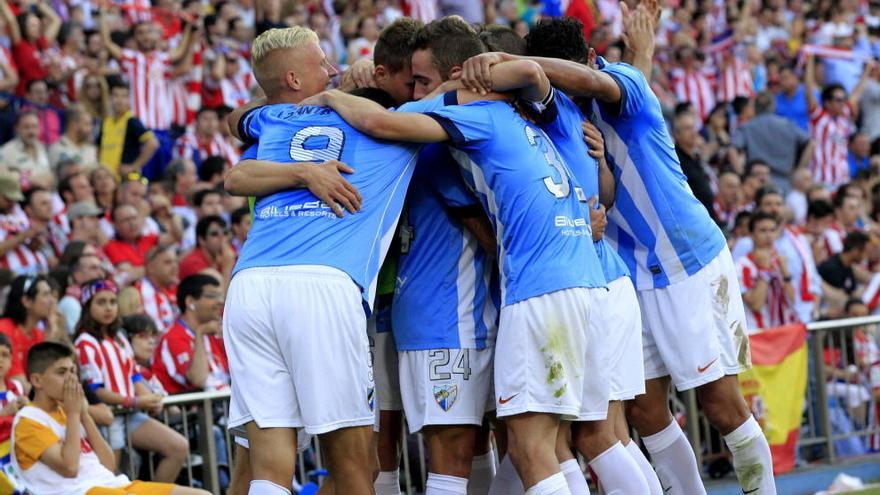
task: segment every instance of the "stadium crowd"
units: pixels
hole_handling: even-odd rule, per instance
[[[229,112],[261,94],[250,67],[250,43],[259,33],[275,27],[308,26],[319,34],[321,47],[340,75],[334,84],[371,86],[365,74],[381,29],[405,14],[426,21],[456,13],[472,24],[501,24],[523,37],[542,17],[566,15],[579,19],[592,48],[611,63],[624,56],[623,14],[618,0],[531,1],[395,0],[332,1],[328,0],[125,0],[118,2],[0,0],[0,284],[4,310],[0,325],[0,370],[7,393],[0,396],[0,421],[11,422],[31,387],[26,378],[27,350],[45,340],[74,344],[91,415],[118,454],[127,428],[136,447],[162,454],[152,479],[173,483],[188,455],[189,441],[154,418],[165,394],[229,388],[229,372],[220,329],[224,292],[252,220],[246,200],[224,192],[223,181],[244,150],[226,125]],[[824,319],[880,314],[880,63],[880,1],[838,0],[672,0],[664,3],[658,25],[651,87],[660,100],[689,187],[726,234],[737,265],[750,331]],[[869,327],[855,334],[856,369],[834,375],[859,389],[840,392],[861,406],[880,398],[880,335]],[[118,315],[105,308],[109,292],[118,292]],[[114,418],[112,410],[140,411]],[[836,369],[835,356],[827,356],[826,366]]]

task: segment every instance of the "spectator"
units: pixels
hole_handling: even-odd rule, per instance
[[[252,224],[252,216],[249,207],[242,207],[235,210],[231,215],[231,231],[232,235],[231,244],[236,254],[240,253]]]
[[[104,212],[92,203],[86,201],[74,203],[68,210],[67,215],[71,226],[70,239],[71,242],[79,241],[84,242],[95,248],[100,248],[106,244],[107,239],[100,227],[100,220],[103,216]]]
[[[834,221],[825,232],[824,236],[825,244],[825,248],[828,256],[838,253],[843,249],[843,241],[847,234],[854,231],[861,230],[859,226],[859,219],[862,209],[862,202],[857,196],[844,194],[841,188],[834,197],[832,204],[834,208]]]
[[[705,142],[704,149],[705,155],[710,163],[725,163],[728,159],[728,153],[731,149],[730,127],[726,104],[722,103],[717,105],[710,113],[706,124],[700,132]]]
[[[106,9],[101,9],[101,32],[103,44],[112,57],[120,61],[123,72],[132,86],[133,93],[141,96],[132,100],[134,114],[142,121],[145,128],[151,130],[158,141],[158,152],[149,163],[140,163],[137,169],[150,179],[160,179],[165,166],[170,159],[172,143],[169,132],[172,122],[171,113],[162,107],[162,103],[170,101],[169,83],[170,73],[169,67],[184,61],[190,54],[193,44],[193,23],[187,22],[183,36],[179,44],[170,52],[158,51],[158,33],[151,22],[139,22],[132,27],[132,35],[136,50],[121,47],[112,40],[106,18]],[[123,174],[132,170],[122,170]]]
[[[701,157],[701,140],[694,117],[689,113],[683,113],[676,116],[673,127],[674,131],[675,148],[683,171],[688,180],[688,184],[696,197],[714,217],[714,195],[712,191],[710,178],[706,170],[707,166]]]
[[[793,122],[774,114],[775,101],[770,93],[765,92],[758,95],[755,104],[756,116],[737,128],[732,137],[733,146],[744,154],[747,161],[759,160],[769,166],[773,182],[785,191],[789,188],[789,179],[793,170],[806,165],[810,155],[809,136]]]
[[[131,345],[120,331],[121,321],[118,314],[117,291],[113,282],[98,279],[85,283],[82,292],[83,314],[77,325],[76,347],[82,374],[88,385],[104,403],[123,407],[132,411],[128,414],[117,416],[109,430],[109,442],[116,454],[114,468],[118,465],[119,457],[126,442],[126,435],[130,435],[133,447],[159,453],[164,457],[155,468],[154,480],[164,482],[171,482],[175,480],[188,454],[188,443],[179,433],[151,418],[144,411],[157,412],[161,410],[161,396],[153,393],[144,384],[141,376],[135,373],[135,363]]]
[[[40,124],[38,116],[33,110],[19,113],[15,121],[15,138],[0,147],[0,164],[14,171],[19,171],[30,174],[49,172],[50,166],[46,147],[40,140]]]
[[[825,231],[830,227],[834,220],[834,209],[830,202],[823,200],[811,200],[808,205],[807,221],[803,229],[803,233],[808,239],[812,248],[814,258],[818,264],[825,260],[827,256],[827,251],[825,245]]]
[[[186,196],[197,181],[196,166],[191,160],[181,159],[177,159],[168,164],[166,171],[166,180],[172,184],[173,192],[173,200],[172,204],[178,214],[186,218],[190,210],[187,206]],[[182,207],[186,212],[179,210]]]
[[[742,209],[742,193],[740,177],[736,173],[731,170],[725,170],[720,173],[718,179],[718,192],[715,197],[713,204],[714,216],[719,224],[724,230],[729,231],[733,229],[736,216]]]
[[[843,243],[842,251],[829,257],[818,266],[818,270],[823,280],[827,285],[823,287],[826,297],[832,310],[840,314],[844,304],[852,296],[857,298],[860,294],[858,285],[861,281],[857,279],[856,272],[853,268],[865,260],[869,237],[858,230],[847,235]]]
[[[0,9],[5,21],[9,33],[14,60],[20,76],[19,84],[16,92],[18,96],[23,96],[27,86],[31,81],[48,79],[49,75],[45,61],[48,49],[57,37],[62,24],[61,19],[48,3],[36,2],[35,5],[42,18],[32,11],[26,11],[14,17],[8,5],[4,3]]]
[[[210,215],[200,219],[196,227],[197,246],[186,256],[180,261],[180,277],[185,278],[208,268],[216,269],[223,277],[223,281],[228,282],[231,278],[231,272],[236,259],[235,253],[229,241],[229,231],[223,218],[215,215]]]
[[[65,331],[57,317],[56,302],[49,279],[43,275],[33,276],[26,275],[17,277],[12,284],[0,324],[0,332],[8,337],[12,344],[13,351],[12,362],[8,375],[29,389],[25,373],[25,360],[28,350],[34,345],[45,340],[47,333],[50,338],[59,338]],[[41,327],[41,323],[46,324],[45,331]]]
[[[145,277],[138,281],[135,285],[140,297],[141,305],[145,313],[153,319],[157,328],[165,332],[173,323],[177,316],[177,302],[175,289],[178,283],[178,258],[174,245],[168,244],[155,246],[146,254]]]
[[[104,246],[104,251],[112,264],[119,270],[129,274],[124,280],[131,284],[143,276],[143,269],[146,253],[160,241],[158,235],[142,235],[143,218],[133,205],[122,204],[113,209],[113,219],[116,237]]]
[[[169,395],[162,384],[152,372],[152,360],[160,332],[157,328],[153,319],[146,314],[134,314],[123,317],[122,325],[131,344],[139,372],[148,388],[155,394],[165,396]]]
[[[130,102],[130,89],[128,84],[115,78],[110,85],[110,113],[103,120],[99,140],[99,157],[100,163],[107,167],[118,177],[127,175],[131,173],[140,173],[145,165],[153,158],[160,146],[159,142],[155,136],[131,111]]]
[[[216,110],[208,108],[202,108],[197,115],[195,125],[192,131],[186,133],[181,139],[175,150],[176,157],[191,160],[198,168],[204,160],[210,156],[221,156],[226,160],[227,168],[232,166],[239,161],[239,154],[223,137],[218,130],[220,124]]]
[[[198,274],[184,278],[178,288],[177,300],[181,315],[170,329],[161,336],[153,358],[155,374],[169,393],[176,394],[201,390],[221,390],[230,387],[228,364],[221,338],[221,314],[223,306],[223,294],[220,282],[212,276]]]
[[[793,310],[794,290],[791,283],[792,278],[789,272],[785,258],[776,251],[774,243],[779,227],[778,220],[774,215],[761,211],[752,214],[749,224],[749,229],[753,247],[749,253],[736,261],[744,302],[747,308],[746,315],[747,327],[751,330],[758,330],[782,326],[797,320]]]
[[[32,238],[28,244],[21,246],[22,250],[31,252],[19,252],[27,258],[34,256],[39,262],[38,271],[46,272],[49,266],[55,266],[67,242],[66,235],[52,223],[53,216],[52,211],[52,195],[48,190],[37,187],[33,187],[25,193],[24,210],[31,226],[36,226],[40,228],[38,234]]]
[[[867,134],[863,132],[857,132],[852,134],[849,140],[849,144],[848,161],[850,178],[855,179],[858,173],[863,170],[870,170],[871,153],[870,152],[871,144]]]
[[[875,65],[867,80],[861,97],[859,101],[860,109],[860,115],[862,115],[862,131],[868,135],[870,141],[873,142],[880,138],[880,65]]]
[[[795,65],[792,61],[792,63],[784,64],[780,70],[779,77],[779,91],[776,95],[776,106],[775,110],[776,114],[789,120],[798,126],[805,132],[809,132],[809,115],[808,104],[805,92],[805,88],[796,72]],[[818,98],[818,94],[814,89],[814,98]]]
[[[58,140],[61,134],[62,124],[61,111],[50,104],[49,96],[49,88],[45,80],[35,80],[28,83],[24,102],[20,108],[24,111],[32,111],[36,113],[38,117],[40,130],[39,139],[45,146],[50,146]]]
[[[93,73],[84,75],[77,92],[77,101],[92,119],[93,136],[89,141],[98,142],[99,134],[102,127],[102,120],[111,114],[110,97],[110,92],[109,87],[105,78]]]
[[[200,182],[204,183],[215,189],[221,189],[225,179],[226,172],[229,168],[226,161],[221,156],[209,156],[204,160],[199,168],[198,178]]]
[[[257,86],[250,68],[239,53],[230,50],[225,46],[221,46],[221,53],[217,56],[211,71],[207,76],[205,87],[206,97],[204,103],[205,107],[216,108],[222,106],[237,108],[250,101],[252,92]]]
[[[33,403],[20,411],[14,427],[13,461],[31,493],[55,494],[64,493],[94,493],[144,495],[152,493],[167,493],[171,495],[208,495],[204,490],[155,483],[131,482],[125,475],[115,475],[118,463],[111,446],[103,438],[90,414],[90,409],[82,386],[77,379],[77,368],[73,351],[69,347],[53,343],[42,343],[28,354],[28,374],[35,391]],[[184,439],[166,427],[162,430],[156,426],[145,423],[140,428],[139,439],[152,432],[157,437],[144,439],[141,443],[150,445],[169,438],[171,433],[178,436],[172,445],[163,446],[163,451],[171,451],[173,447],[186,444]],[[169,464],[177,461],[173,458],[167,457],[160,461],[156,474],[167,474]]]
[[[811,172],[806,168],[799,168],[792,173],[791,183],[792,187],[786,196],[786,204],[791,211],[794,217],[794,223],[797,225],[803,225],[806,221],[808,205],[807,193],[813,185]]]
[[[16,273],[35,273],[40,270],[48,269],[48,261],[41,255],[35,253],[30,247],[40,242],[37,238],[45,229],[46,225],[31,224],[24,210],[19,206],[19,202],[25,200],[18,179],[12,174],[0,173],[0,267],[12,270]]]
[[[64,295],[58,303],[59,310],[64,317],[67,333],[73,337],[76,324],[81,317],[82,307],[80,298],[82,285],[87,281],[106,277],[101,260],[96,254],[83,254],[77,258],[69,265],[67,285]]]
[[[11,379],[10,372],[14,353],[11,341],[7,335],[0,333],[0,442],[5,442],[9,440],[13,419],[18,410],[28,404],[28,399],[24,391],[24,387],[20,381]]]
[[[836,84],[827,85],[821,92],[821,107],[815,97],[814,92],[816,87],[815,60],[813,56],[808,56],[805,78],[808,106],[810,112],[811,130],[814,147],[810,166],[815,181],[829,188],[835,188],[849,179],[849,167],[847,159],[847,141],[853,129],[853,122],[858,114],[857,104],[872,66],[865,71],[849,98],[843,86]]]
[[[106,213],[112,212],[115,201],[117,185],[118,181],[113,172],[105,166],[101,165],[94,170],[89,174],[90,183],[93,189],[97,206],[104,209]]]
[[[186,251],[193,248],[196,244],[196,225],[199,220],[210,215],[217,215],[219,216],[224,214],[223,201],[223,194],[220,189],[203,188],[196,191],[193,195],[192,200],[194,208],[183,217],[187,219],[189,224],[184,235],[184,239],[182,243],[182,249]]]
[[[49,148],[49,161],[53,170],[57,170],[58,164],[63,160],[70,160],[76,162],[86,169],[94,168],[97,164],[97,149],[93,142],[93,121],[91,116],[82,105],[73,104],[67,107],[65,117],[65,131],[62,137]]]
[[[372,58],[374,49],[379,36],[379,31],[374,18],[364,16],[359,19],[357,30],[359,37],[353,40],[349,45],[347,63],[351,64],[362,58]]]
[[[713,75],[711,69],[703,68],[703,62],[692,47],[682,46],[676,52],[675,57],[678,64],[670,73],[670,82],[679,101],[693,102],[698,120],[694,123],[699,129],[702,123],[707,117],[710,111],[715,105],[715,96],[710,79]]]

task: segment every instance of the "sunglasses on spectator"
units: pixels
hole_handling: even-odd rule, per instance
[[[207,232],[207,236],[210,237],[214,237],[225,236],[229,235],[229,231],[230,230],[227,229],[223,230],[212,230]]]
[[[124,178],[124,182],[129,182],[138,181],[145,185],[149,185],[149,179],[143,176],[137,172],[129,172]]]

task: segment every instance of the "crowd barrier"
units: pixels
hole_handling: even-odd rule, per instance
[[[806,326],[807,365],[806,374],[807,383],[796,447],[797,463],[834,463],[844,456],[866,454],[873,435],[880,439],[880,426],[874,421],[877,405],[864,380],[864,370],[859,368],[853,348],[853,336],[857,329],[880,324],[880,316],[812,323]],[[163,412],[159,419],[191,440],[193,445],[189,461],[183,470],[181,482],[202,487],[217,495],[222,495],[222,485],[233,467],[233,442],[225,426],[229,401],[229,391],[182,394],[166,398]],[[693,446],[699,465],[705,467],[720,459],[730,459],[726,445],[701,412],[694,389],[683,393],[670,392],[670,404],[675,415],[682,420],[686,432]],[[422,490],[427,471],[426,447],[422,435],[407,435],[405,429],[402,433],[401,476],[404,492],[411,495]],[[296,480],[298,484],[319,483],[323,469],[319,441],[313,437],[311,447],[298,456]],[[133,450],[129,436],[123,468],[132,477],[152,474],[154,461],[150,456],[141,457]],[[762,414],[760,401],[752,401],[753,413],[760,419]],[[855,398],[866,398],[862,403],[854,407]]]

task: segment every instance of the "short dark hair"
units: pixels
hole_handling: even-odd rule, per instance
[[[529,32],[525,39],[529,55],[536,56],[556,58],[585,64],[588,60],[589,46],[584,36],[583,25],[579,20],[569,17],[541,19]]]
[[[0,347],[7,347],[11,352],[13,349],[12,344],[8,336],[5,334],[0,333]]]
[[[39,374],[43,373],[53,364],[62,359],[66,358],[75,359],[75,354],[72,348],[65,344],[55,342],[47,341],[36,344],[29,349],[26,360],[26,370],[29,380],[31,375],[35,373]]]
[[[476,31],[459,16],[450,16],[429,23],[421,28],[416,34],[413,40],[413,50],[427,49],[431,50],[434,65],[444,80],[448,79],[452,68],[463,63],[469,58],[484,52],[485,48]]]
[[[72,185],[71,183],[74,178],[80,176],[86,177],[87,181],[88,179],[85,173],[81,171],[75,173],[66,175],[59,181],[58,190],[59,195],[63,198],[66,192],[72,193]]]
[[[489,51],[506,53],[523,56],[528,53],[527,42],[508,26],[496,24],[491,24],[482,27],[479,32],[480,39]]]
[[[213,114],[218,115],[217,109],[213,107],[203,106],[197,110],[196,117],[198,117],[202,114],[208,112],[215,113]]]
[[[852,182],[846,182],[838,187],[832,197],[832,205],[836,208],[841,208],[846,198],[851,196],[849,192],[850,189],[855,189],[860,190],[859,186]]]
[[[740,115],[747,108],[751,101],[748,97],[736,96],[732,102],[731,105],[735,114]]]
[[[109,91],[118,88],[123,88],[128,91],[130,90],[130,86],[127,81],[122,78],[118,76],[112,76],[114,77],[109,77],[107,82],[108,84]]]
[[[391,74],[396,73],[409,66],[413,50],[412,41],[417,33],[424,25],[416,19],[402,17],[397,19],[381,31],[374,48],[374,64],[384,66]]]
[[[23,119],[27,117],[36,117],[39,121],[39,114],[35,110],[31,109],[27,109],[18,113],[17,117],[16,115],[14,126],[18,126]]]
[[[198,168],[198,176],[200,181],[208,182],[216,175],[222,175],[226,167],[226,161],[222,156],[213,155],[205,158]]]
[[[251,215],[250,209],[246,205],[235,210],[231,214],[230,219],[231,225],[237,225],[241,223],[247,216]]]
[[[824,105],[828,101],[832,98],[834,91],[842,91],[846,94],[845,88],[840,84],[834,83],[835,84],[830,84],[824,87],[821,93],[821,100]]]
[[[736,214],[734,221],[734,227],[737,227],[744,223],[748,224],[749,220],[751,219],[752,213],[751,211],[743,210]]]
[[[186,313],[187,306],[186,303],[186,298],[191,297],[195,299],[201,299],[205,286],[211,286],[220,287],[221,283],[218,279],[210,275],[204,274],[193,274],[183,279],[178,286],[176,294],[178,307],[181,314]]]
[[[41,187],[36,186],[31,188],[24,192],[24,201],[21,203],[24,205],[30,205],[34,197],[39,193],[51,193],[48,190]]]
[[[807,217],[819,218],[823,218],[834,215],[832,204],[825,200],[814,200],[808,203]]]
[[[385,108],[389,108],[397,106],[396,102],[390,94],[382,89],[364,87],[366,88],[356,88],[350,91],[350,94],[368,99],[379,104]]]
[[[764,211],[759,210],[752,213],[748,225],[750,233],[754,232],[758,222],[766,220],[770,220],[774,222],[778,227],[779,223],[779,219],[776,216]]]
[[[27,319],[27,310],[21,302],[22,297],[27,297],[32,300],[36,297],[39,283],[45,282],[52,286],[51,280],[45,275],[20,275],[13,280],[11,286],[10,291],[7,297],[5,309],[3,317],[8,318],[19,325],[25,323]]]
[[[158,333],[158,329],[155,320],[151,317],[145,314],[134,314],[122,318],[122,324],[129,339],[136,335],[146,332],[149,332],[154,334]]]
[[[860,231],[855,231],[848,233],[843,242],[843,252],[848,252],[857,249],[863,249],[870,241],[868,235]]]
[[[209,215],[202,218],[196,223],[196,233],[197,241],[206,237],[207,233],[211,226],[215,224],[220,225],[225,229],[227,225],[225,221],[222,217],[215,215]]]
[[[761,187],[756,191],[755,196],[755,206],[759,207],[763,198],[770,195],[777,195],[783,197],[782,191],[774,185],[769,184]]]
[[[754,166],[764,166],[770,169],[770,165],[765,161],[761,159],[753,159],[746,163],[745,170],[745,176],[751,176]]]
[[[223,192],[218,189],[211,188],[208,188],[197,191],[193,196],[193,203],[195,207],[201,207],[206,197],[213,194],[220,195],[222,199]]]

